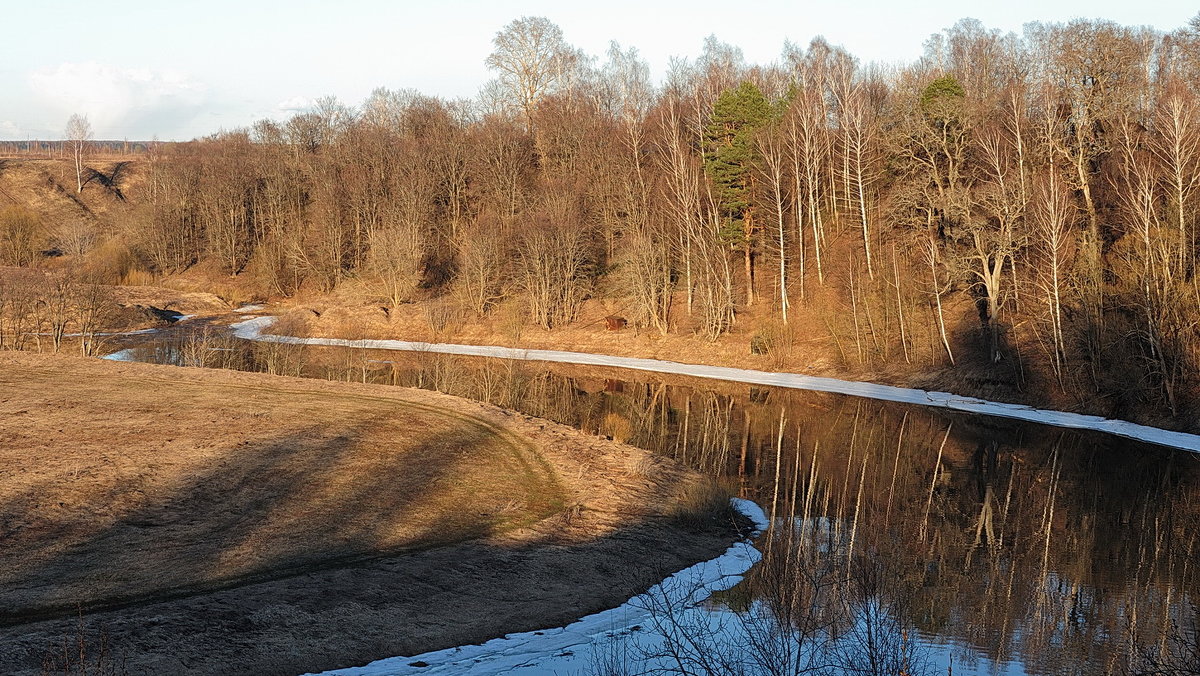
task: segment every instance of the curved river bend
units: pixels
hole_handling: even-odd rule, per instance
[[[598,357],[583,365],[483,358],[413,343],[407,353],[373,341],[243,340],[224,329],[198,329],[135,337],[114,357],[423,387],[488,402],[651,449],[727,480],[766,511],[769,529],[757,542],[762,558],[741,580],[737,570],[701,575],[715,594],[697,606],[695,597],[668,604],[662,589],[618,611],[633,624],[608,617],[517,639],[379,663],[345,672],[365,674],[418,673],[599,673],[818,673],[999,674],[1097,674],[1195,668],[1197,618],[1195,548],[1200,522],[1200,455],[1128,439],[1134,437],[1196,450],[1198,438],[1124,423],[855,382],[859,396],[843,395],[845,382],[782,374],[759,374],[746,383],[720,380],[728,369],[663,373],[612,367],[611,358]],[[258,338],[266,318],[236,328],[244,338]],[[823,392],[794,389],[814,382]]]

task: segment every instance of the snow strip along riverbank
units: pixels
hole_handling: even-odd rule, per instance
[[[613,661],[622,662],[635,655],[642,667],[653,666],[667,639],[658,629],[670,614],[671,623],[704,621],[710,613],[702,604],[715,592],[726,590],[739,583],[746,572],[761,559],[761,555],[747,539],[733,544],[720,557],[694,565],[673,575],[649,590],[618,607],[588,616],[564,627],[512,634],[477,645],[468,645],[407,657],[386,658],[363,666],[324,672],[324,676],[404,676],[410,674],[449,674],[469,676],[490,676],[517,670],[528,676],[583,673],[596,673],[595,667]],[[767,517],[757,503],[736,498],[731,501],[735,509],[754,523],[756,535],[767,528]]]
[[[425,352],[508,359],[555,362],[622,368],[779,387],[834,393],[904,403],[938,407],[973,413],[1010,418],[1068,428],[1094,430],[1132,439],[1200,453],[1200,435],[1172,431],[1097,416],[1034,408],[1026,405],[1003,403],[945,393],[792,373],[768,372],[728,367],[708,366],[660,360],[564,351],[369,339],[355,340],[324,338],[304,338],[263,333],[275,321],[275,317],[256,317],[232,325],[235,336],[244,339],[282,343]]]

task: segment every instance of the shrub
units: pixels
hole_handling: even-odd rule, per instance
[[[37,214],[23,207],[13,206],[0,211],[0,263],[18,266],[28,266],[33,264],[39,256],[46,243],[45,230]]]

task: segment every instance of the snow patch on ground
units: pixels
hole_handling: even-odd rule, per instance
[[[1200,453],[1200,435],[1171,431],[1103,417],[1034,408],[1025,405],[994,402],[946,393],[791,373],[778,373],[735,368],[689,364],[669,361],[564,351],[417,342],[394,340],[303,338],[262,333],[274,321],[274,317],[260,317],[233,324],[234,336],[245,339],[285,343],[454,354],[458,355],[593,365],[657,372],[762,385],[826,392],[912,404],[931,406],[973,413],[1010,418],[1068,428],[1094,430],[1132,439]]]
[[[234,312],[242,314],[248,314],[263,310],[266,306],[263,304],[245,304],[235,309]]]
[[[382,659],[364,666],[324,672],[324,676],[402,676],[410,674],[443,674],[486,676],[517,671],[527,676],[579,673],[588,673],[594,665],[605,662],[616,641],[622,651],[633,649],[640,653],[653,653],[665,638],[655,631],[654,611],[669,606],[675,612],[709,614],[701,605],[713,592],[726,590],[736,585],[762,555],[747,541],[740,541],[731,546],[720,557],[697,564],[673,575],[641,595],[616,608],[585,617],[565,627],[511,634],[479,645],[462,646],[413,656]],[[736,498],[731,501],[736,509],[755,524],[756,534],[767,527],[767,517],[755,502]]]
[[[102,359],[106,360],[124,362],[133,362],[138,361],[136,357],[136,353],[134,349],[124,349],[102,357]]]

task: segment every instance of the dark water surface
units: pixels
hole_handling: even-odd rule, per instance
[[[598,368],[448,356],[238,341],[223,328],[199,326],[161,336],[137,336],[127,355],[138,361],[217,367],[419,387],[484,401],[653,450],[729,482],[732,490],[761,504],[776,524],[758,544],[765,557],[742,584],[713,601],[741,623],[768,622],[740,632],[737,645],[707,646],[721,666],[749,660],[760,673],[816,673],[837,656],[838,670],[865,673],[982,673],[1033,674],[1199,673],[1196,541],[1200,528],[1200,456],[1104,435],[853,397]],[[682,628],[683,641],[704,643]]]

